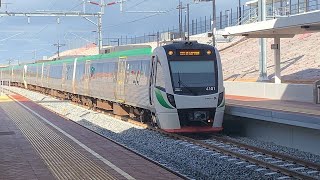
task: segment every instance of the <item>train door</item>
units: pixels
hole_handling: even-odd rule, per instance
[[[87,60],[85,64],[85,68],[84,83],[84,93],[87,95],[91,94],[90,93],[90,89],[89,85],[90,83],[90,79],[93,73],[92,72],[91,65],[91,61],[89,60]]]
[[[72,78],[72,91],[75,95],[77,93],[76,88],[77,83],[76,82],[76,78],[77,64],[77,58],[75,58],[73,66],[73,70],[72,73],[73,71]]]
[[[47,65],[46,68],[47,72],[46,70],[46,86],[44,86],[49,88],[50,82],[50,65]]]
[[[126,74],[127,58],[125,57],[120,57],[118,63],[117,81],[116,86],[115,97],[117,101],[121,102],[125,102],[125,90]]]
[[[14,76],[15,75],[13,67],[11,69],[11,79],[10,79],[13,83],[15,81]]]
[[[38,65],[34,66],[36,67],[36,74],[35,81],[35,85],[38,85],[38,81],[39,71],[39,66]]]
[[[27,88],[27,77],[28,79],[27,74],[27,65],[24,65],[22,72],[23,70],[23,83],[25,88]]]
[[[61,86],[62,90],[66,91],[64,90],[66,90],[66,86],[67,72],[67,67],[66,63],[63,63],[62,74],[62,82]]]
[[[41,87],[45,86],[44,85],[43,81],[44,83],[44,63],[42,63],[41,70],[40,84]]]
[[[154,92],[153,94],[154,90],[155,76],[155,69],[156,71],[155,65],[156,67],[155,61],[156,63],[156,57],[154,56],[152,56],[151,67],[151,71],[149,81],[149,101],[151,106],[154,107]]]

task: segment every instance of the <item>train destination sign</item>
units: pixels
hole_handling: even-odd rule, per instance
[[[178,55],[183,56],[200,56],[201,55],[201,51],[199,50],[178,50]]]

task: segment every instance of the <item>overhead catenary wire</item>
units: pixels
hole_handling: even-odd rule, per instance
[[[150,0],[144,0],[142,1],[137,3],[133,5],[126,9],[131,9],[138,6],[143,3],[148,1]]]
[[[166,13],[157,13],[145,16],[141,18],[140,18],[130,21],[125,22],[118,24],[107,26],[107,28],[118,27],[123,25],[137,22],[143,20],[156,16],[160,15],[169,14],[167,13],[171,12],[175,10],[175,8],[171,8],[173,9],[169,9]]]

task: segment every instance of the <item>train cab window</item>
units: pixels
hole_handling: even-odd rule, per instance
[[[157,67],[156,74],[156,88],[161,89],[159,90],[165,91],[165,79],[163,69],[163,67],[159,60],[157,60],[157,64],[156,69]]]
[[[191,96],[206,95],[216,93],[217,89],[217,78],[216,73],[217,69],[216,65],[214,61],[204,60],[198,61],[172,61],[170,62],[172,82],[174,91],[176,94],[185,95],[193,95]]]

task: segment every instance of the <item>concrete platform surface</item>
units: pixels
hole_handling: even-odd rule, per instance
[[[17,179],[99,179],[180,179],[180,178],[164,169],[131,152],[100,136],[95,133],[84,128],[51,112],[21,96],[15,95],[11,96],[19,102],[14,101],[7,96],[0,96],[0,179],[6,180]]]
[[[320,105],[315,104],[311,103],[298,102],[294,101],[285,101],[260,98],[230,95],[226,95],[226,113],[232,115],[249,118],[260,120],[267,121],[295,126],[320,130]]]

